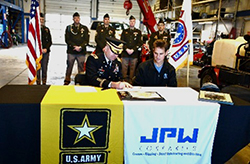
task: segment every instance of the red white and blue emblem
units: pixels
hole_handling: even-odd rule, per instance
[[[180,59],[187,51],[189,49],[188,42],[189,41],[186,41],[187,36],[187,32],[185,24],[183,20],[179,20],[176,36],[173,43],[173,47],[181,47],[180,49],[173,54],[171,56],[174,61],[176,61]],[[184,41],[184,45],[183,43]]]
[[[183,20],[179,20],[179,21],[177,29],[176,36],[173,43],[173,47],[177,47],[182,45],[182,44],[185,40],[187,36],[187,30],[185,24]]]
[[[192,8],[191,10],[192,5],[192,1],[190,0],[183,0],[182,8],[180,12],[180,17],[179,17],[177,29],[170,51],[169,63],[174,66],[177,70],[188,64],[190,64],[193,60],[193,50],[192,39],[193,35],[192,30],[192,21],[191,14]]]
[[[178,60],[188,51],[189,47],[188,40],[181,48],[172,55],[171,56],[174,61],[177,61]]]

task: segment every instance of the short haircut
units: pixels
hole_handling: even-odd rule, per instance
[[[167,41],[161,39],[156,40],[153,44],[153,49],[157,48],[155,47],[164,48],[165,49],[165,53],[170,47],[170,43],[171,42]]]
[[[129,19],[130,20],[135,19],[135,18],[132,14]]]

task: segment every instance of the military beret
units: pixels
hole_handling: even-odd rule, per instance
[[[40,13],[40,17],[44,18],[44,14],[42,13]]]
[[[129,20],[134,19],[136,18],[132,15],[131,15],[129,19]]]
[[[123,45],[127,43],[123,41],[112,37],[106,37],[107,44],[109,45],[112,52],[118,55],[122,53],[123,49]]]
[[[163,23],[164,25],[164,23],[163,19],[160,18],[158,22],[158,24]]]
[[[108,18],[110,18],[108,13],[106,13],[103,18],[103,19]]]
[[[78,12],[75,12],[73,15],[73,17],[77,16],[78,18],[80,16]]]

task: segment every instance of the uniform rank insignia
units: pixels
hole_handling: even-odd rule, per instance
[[[117,59],[120,63],[121,61],[121,60],[118,56]]]
[[[167,41],[168,37],[166,35],[165,37],[164,35],[163,40]]]
[[[94,59],[98,59],[98,57],[95,53],[91,53],[91,56],[95,57],[94,58]]]
[[[163,79],[167,79],[168,78],[167,73],[164,73],[163,78]]]
[[[105,71],[102,66],[98,71],[99,76],[103,75]]]
[[[113,33],[113,31],[111,30],[109,30],[109,35],[112,35]]]

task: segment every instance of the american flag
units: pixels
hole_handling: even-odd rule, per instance
[[[26,63],[28,67],[28,84],[31,85],[36,81],[36,71],[40,69],[41,65],[40,66],[40,62],[42,58],[41,36],[40,26],[41,28],[40,22],[40,18],[39,1],[37,0],[32,0],[31,3],[30,15],[30,19],[28,31],[28,40],[27,42],[28,50],[26,54]]]

